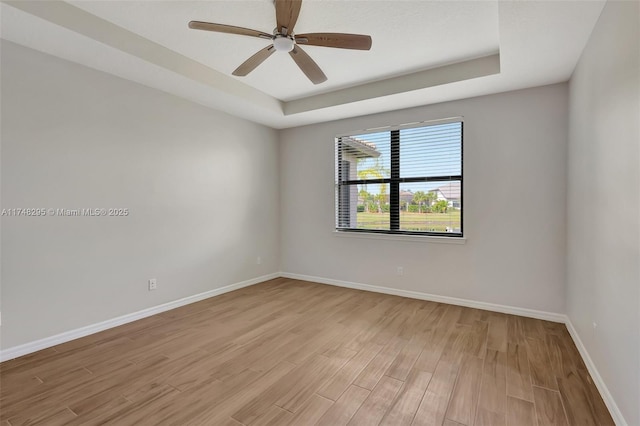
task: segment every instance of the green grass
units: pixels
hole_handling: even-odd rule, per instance
[[[446,228],[460,228],[460,211],[454,211],[449,213],[415,213],[401,212],[400,223],[401,230],[419,231],[446,232]],[[372,213],[362,212],[357,214],[357,228],[364,229],[389,229],[389,225],[390,217],[389,213]]]

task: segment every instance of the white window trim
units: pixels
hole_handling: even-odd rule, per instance
[[[383,240],[400,241],[418,243],[456,244],[461,245],[466,244],[466,237],[451,237],[427,235],[401,234],[375,233],[364,232],[342,231],[334,230],[333,232],[334,236],[339,237],[353,238],[368,239]]]
[[[453,116],[453,117],[415,122],[371,128],[356,130],[335,135],[336,138],[353,136],[354,134],[365,135],[371,133],[377,133],[383,131],[390,131],[406,129],[420,127],[424,127],[430,125],[454,123],[455,122],[464,122],[464,116]]]
[[[457,244],[466,244],[466,233],[459,237],[450,236],[450,237],[434,235],[429,235],[381,233],[361,231],[338,230],[334,228],[333,234],[338,237],[385,240],[391,240],[411,242],[430,243]],[[382,131],[389,131],[428,126],[429,125],[454,123],[455,122],[465,122],[463,115],[437,119],[427,120],[408,123],[356,130],[335,135],[336,138],[353,136],[355,134],[363,134],[374,133]],[[338,202],[336,197],[336,203]]]

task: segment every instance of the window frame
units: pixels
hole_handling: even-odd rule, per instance
[[[371,234],[378,234],[400,236],[414,236],[452,238],[464,240],[464,116],[410,123],[401,125],[380,127],[345,133],[336,136],[334,140],[335,156],[335,232],[342,233]],[[428,176],[404,178],[400,178],[400,130],[427,127],[460,122],[460,175]],[[427,182],[448,182],[451,181],[460,181],[460,233],[423,231],[409,231],[400,229],[400,185],[404,183]],[[339,166],[344,161],[342,155],[341,138],[375,133],[390,132],[390,160],[391,170],[389,178],[344,180],[342,178],[344,168]],[[372,229],[339,227],[342,223],[343,203],[344,193],[343,189],[364,184],[389,184],[389,200],[390,212],[389,229]],[[353,207],[349,205],[347,209]]]

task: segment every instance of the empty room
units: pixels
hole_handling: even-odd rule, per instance
[[[373,0],[50,1],[0,0],[0,425],[253,425],[640,426],[640,2],[636,0],[543,1]]]

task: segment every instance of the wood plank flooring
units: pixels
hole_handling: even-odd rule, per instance
[[[399,425],[612,425],[612,420],[564,325],[521,317],[281,278],[212,298],[0,364],[0,425],[156,425]]]

